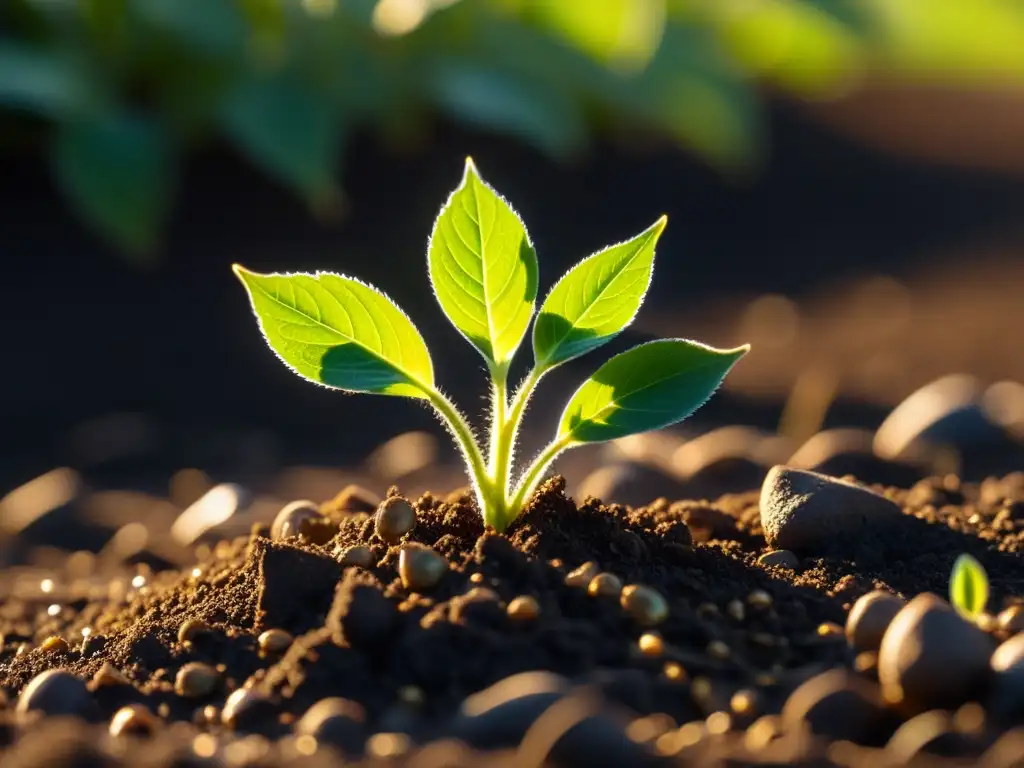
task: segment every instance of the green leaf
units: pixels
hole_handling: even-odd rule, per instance
[[[300,80],[277,76],[247,80],[228,96],[221,115],[221,122],[226,132],[253,161],[287,184],[316,201],[332,194],[342,129],[340,116],[336,107]]]
[[[572,444],[602,442],[671,425],[689,416],[710,398],[734,364],[748,351],[749,345],[727,350],[716,349],[697,342],[681,339],[666,339],[642,344],[612,358],[599,368],[575,393],[562,414],[557,439],[567,440]]]
[[[151,251],[169,205],[171,178],[171,153],[168,140],[158,125],[142,118],[123,113],[110,112],[93,119],[65,122],[58,127],[52,149],[55,173],[60,184],[79,212],[102,233],[121,247],[140,255]]]
[[[656,244],[668,220],[663,215],[653,225],[630,240],[609,247],[583,260],[558,281],[542,305],[533,330],[533,348],[537,367],[546,370],[607,343],[632,322],[644,299],[651,280]]]
[[[987,575],[983,566],[973,557],[965,553],[959,556],[955,562],[950,576],[950,602],[965,619],[972,620],[984,611],[988,601],[989,593],[989,584]]]
[[[62,54],[0,40],[0,105],[27,110],[48,117],[63,115],[82,111],[94,96],[92,86],[81,66],[72,61],[71,57]]]
[[[245,285],[261,329],[269,345],[288,367],[301,376],[321,385],[354,392],[425,398],[424,388],[433,389],[433,370],[428,350],[419,332],[405,314],[385,295],[372,287],[350,277],[324,272],[313,274],[258,274],[234,264],[234,272]]]
[[[467,158],[463,179],[443,207],[435,223],[428,249],[429,274],[434,291],[443,310],[453,324],[478,350],[493,368],[507,365],[521,341],[534,314],[538,274],[537,257],[523,223],[509,204],[481,179],[472,160]]]

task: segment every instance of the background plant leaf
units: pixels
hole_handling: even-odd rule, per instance
[[[575,266],[556,283],[542,305],[533,329],[533,343],[536,365],[544,370],[581,355],[608,342],[632,322],[644,299],[651,280],[656,244],[668,220],[663,216],[650,227],[631,239],[604,249],[588,257]]]
[[[429,273],[434,291],[442,308],[453,324],[480,352],[491,366],[507,365],[523,338],[534,312],[538,277],[537,257],[522,221],[505,200],[481,179],[472,161],[467,159],[463,179],[443,207],[435,223],[428,250]]]
[[[235,264],[234,271],[246,288],[266,341],[287,366],[302,377],[326,386],[353,392],[425,398],[421,387],[433,388],[432,363],[425,342],[411,321],[387,296],[370,286],[348,277],[331,273],[301,274],[257,274]]]
[[[141,257],[151,254],[169,205],[172,176],[172,158],[170,141],[158,125],[144,118],[122,112],[107,112],[93,118],[73,119],[60,125],[55,135],[52,150],[54,170],[61,187],[79,212],[103,234],[131,253]]]
[[[989,584],[987,574],[983,566],[969,554],[964,553],[957,558],[952,569],[950,580],[950,601],[960,614],[971,621],[985,610],[989,595]]]
[[[667,339],[641,344],[608,360],[576,391],[563,412],[558,429],[558,438],[568,438],[574,443],[590,443],[607,441],[633,434],[665,427],[687,418],[710,398],[734,364],[747,352],[748,346],[724,351],[697,342],[680,339]]]

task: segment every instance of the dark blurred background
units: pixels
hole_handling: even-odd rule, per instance
[[[971,403],[1000,381],[998,408],[985,413],[1011,431],[1023,423],[1024,315],[1024,1],[1006,0],[170,0],[4,0],[0,5],[0,255],[2,262],[3,398],[0,404],[0,494],[56,467],[72,467],[103,483],[160,486],[182,467],[197,467],[213,478],[252,481],[294,465],[357,465],[378,443],[413,429],[441,434],[428,411],[392,398],[343,396],[301,382],[276,361],[260,337],[230,263],[265,271],[330,269],[356,275],[384,289],[413,317],[434,352],[440,382],[474,418],[485,412],[485,379],[477,358],[444,319],[426,283],[425,242],[440,205],[459,179],[466,154],[522,214],[540,254],[542,294],[573,262],[667,214],[652,291],[627,343],[648,334],[691,336],[714,344],[754,343],[754,350],[683,434],[725,424],[750,424],[798,445],[825,425],[875,428],[904,397],[944,373],[971,374]],[[602,358],[587,356],[545,382],[535,401],[528,446],[547,430],[564,397]]]

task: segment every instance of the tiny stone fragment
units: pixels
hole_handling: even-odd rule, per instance
[[[877,590],[866,594],[857,600],[848,614],[845,630],[846,636],[851,646],[859,651],[877,651],[884,635],[891,622],[904,606],[904,601],[887,591]]]
[[[437,585],[447,572],[448,568],[447,562],[442,556],[432,549],[419,544],[407,544],[402,547],[399,558],[399,574],[406,589],[419,592],[428,591]]]
[[[762,554],[757,561],[762,565],[768,567],[774,567],[797,571],[800,569],[800,561],[794,553],[788,550],[776,550]]]
[[[145,706],[138,704],[133,704],[121,708],[115,713],[110,722],[109,727],[110,734],[115,737],[124,735],[143,736],[151,735],[156,728],[157,720]]]
[[[388,544],[397,544],[405,534],[409,533],[416,525],[416,511],[408,500],[400,496],[391,496],[381,503],[377,510],[374,520],[374,528],[377,535]]]
[[[285,652],[290,646],[293,640],[293,636],[289,633],[280,629],[273,628],[262,632],[258,638],[258,644],[261,651],[265,654],[277,655]]]
[[[178,695],[187,698],[202,698],[212,694],[219,685],[221,680],[220,673],[212,667],[202,662],[189,662],[179,669],[175,679],[175,690]]]
[[[275,518],[271,526],[271,538],[278,541],[300,536],[307,532],[309,523],[323,518],[319,508],[314,502],[307,500],[298,500],[290,503],[281,509]]]
[[[642,627],[652,627],[658,625],[667,618],[669,612],[667,603],[662,595],[652,588],[642,585],[627,585],[621,592],[620,602],[623,609]]]
[[[341,552],[338,558],[339,562],[343,568],[352,567],[357,567],[367,569],[372,567],[374,563],[374,559],[371,551],[366,545],[355,545]]]
[[[569,573],[565,578],[565,585],[573,587],[587,588],[594,577],[598,575],[600,569],[597,563],[593,561],[588,561]]]
[[[622,590],[623,586],[621,580],[612,573],[603,572],[596,575],[591,581],[588,586],[588,594],[594,597],[599,597],[613,599],[618,598]]]
[[[510,618],[516,621],[523,622],[535,621],[540,616],[540,606],[536,598],[530,595],[522,595],[513,599],[507,606],[507,613]]]

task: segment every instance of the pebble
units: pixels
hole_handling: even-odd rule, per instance
[[[878,651],[884,635],[891,622],[904,606],[904,601],[891,593],[880,589],[864,595],[857,600],[848,614],[845,631],[849,644],[858,651]]]
[[[18,699],[15,710],[18,715],[23,716],[33,712],[39,712],[47,716],[76,716],[88,717],[94,713],[96,704],[84,681],[66,670],[49,670],[34,677],[23,689]]]
[[[716,498],[724,493],[754,490],[759,486],[772,459],[783,460],[784,456],[776,456],[774,451],[766,450],[771,444],[764,433],[748,426],[732,425],[714,429],[685,442],[676,449],[671,458],[672,469],[679,477],[686,478],[686,493],[678,495],[674,498]]]
[[[838,545],[854,543],[866,532],[903,517],[900,507],[884,497],[856,484],[807,471],[777,465],[770,470],[763,484],[760,499],[761,520],[767,543],[771,546],[795,551],[828,552]]]
[[[799,560],[793,552],[784,549],[782,550],[776,550],[765,553],[759,556],[758,561],[762,566],[780,568],[796,571],[800,569],[801,565]]]
[[[321,700],[311,706],[296,723],[295,730],[298,734],[311,736],[320,742],[330,745],[349,755],[357,755],[362,752],[366,738],[366,714],[362,705],[357,702],[337,697],[329,697]]]
[[[199,619],[188,619],[179,626],[178,636],[178,642],[184,645],[192,644],[199,637],[212,631],[209,625],[205,622]]]
[[[812,436],[791,455],[786,464],[795,468],[808,470],[834,477],[853,475],[861,482],[907,488],[919,481],[926,474],[926,470],[918,464],[886,460],[874,454],[873,449],[874,434],[871,430],[856,428],[837,428],[824,430]]]
[[[1009,607],[999,613],[997,619],[997,624],[999,629],[1009,634],[1015,634],[1024,632],[1024,605],[1017,604]]]
[[[108,662],[104,662],[102,666],[96,672],[93,676],[90,683],[90,687],[94,690],[105,687],[130,685],[129,679],[118,669]]]
[[[216,669],[209,665],[201,662],[189,662],[180,668],[175,678],[175,683],[174,687],[177,694],[186,698],[203,698],[213,693],[219,685],[221,680],[221,675]]]
[[[598,564],[592,560],[584,563],[569,573],[565,578],[565,585],[572,587],[578,587],[587,588],[594,577],[596,577],[600,571]]]
[[[989,708],[999,718],[1004,720],[1019,719],[1024,713],[1024,633],[1015,636],[1001,644],[992,655],[990,665],[994,673],[991,687]]]
[[[773,602],[772,596],[764,590],[756,589],[750,592],[747,597],[747,603],[753,609],[761,611],[766,610],[772,606]]]
[[[638,648],[642,655],[649,657],[659,657],[663,655],[665,648],[664,642],[660,635],[654,632],[647,632],[640,636],[638,643]]]
[[[620,595],[623,589],[622,581],[612,573],[604,572],[596,575],[590,582],[588,586],[588,594],[593,597],[599,597],[613,599],[617,599]]]
[[[343,568],[356,567],[366,569],[371,568],[374,564],[374,558],[370,549],[364,545],[356,545],[348,548],[339,554],[338,559]]]
[[[968,446],[989,441],[998,435],[998,429],[987,417],[981,405],[982,389],[979,381],[973,376],[966,374],[951,374],[930,382],[910,395],[894,409],[878,428],[873,444],[876,454],[885,459],[902,459],[913,455],[921,444]]]
[[[380,502],[379,497],[371,491],[361,486],[354,484],[349,484],[342,489],[333,499],[324,505],[324,509],[335,512],[350,513],[371,513],[376,510]]]
[[[274,655],[283,654],[291,645],[294,638],[290,633],[280,629],[273,628],[265,631],[258,636],[258,644],[261,652],[265,654]]]
[[[390,496],[378,508],[374,518],[374,531],[384,541],[389,544],[397,544],[403,536],[412,531],[416,523],[416,511],[408,500],[400,496]]]
[[[401,548],[398,568],[400,577],[405,588],[417,592],[429,591],[439,583],[448,570],[448,564],[444,557],[431,548],[418,544],[407,543]]]
[[[47,638],[40,646],[40,650],[45,654],[69,654],[70,648],[66,640],[60,636],[55,635]]]
[[[111,719],[109,726],[109,733],[115,737],[124,735],[143,736],[151,735],[155,731],[157,724],[157,720],[147,707],[139,704],[132,704],[120,708]]]
[[[633,584],[625,587],[621,590],[620,602],[623,609],[640,626],[646,628],[653,627],[661,623],[667,618],[669,611],[668,605],[664,597],[655,589],[642,585]]]
[[[782,709],[782,721],[787,730],[797,730],[802,726],[808,727],[811,733],[832,740],[845,740],[857,742],[864,742],[877,732],[885,721],[886,713],[875,686],[843,669],[833,669],[817,675],[804,682],[790,694]]]
[[[227,699],[221,712],[221,723],[235,730],[247,731],[258,727],[270,717],[274,709],[273,703],[266,695],[252,688],[244,688],[235,689]]]
[[[279,541],[300,536],[307,533],[310,522],[323,518],[318,506],[314,502],[307,500],[296,500],[284,506],[276,516],[271,526],[271,539]]]
[[[510,618],[518,622],[527,622],[534,621],[539,617],[541,609],[539,603],[533,596],[527,595],[523,595],[517,597],[510,601],[507,607],[507,613]]]
[[[581,500],[591,497],[597,498],[607,504],[615,503],[633,507],[641,507],[649,504],[658,498],[675,499],[687,497],[684,485],[675,477],[656,467],[636,462],[619,462],[596,469],[586,476],[577,488],[574,496]]]
[[[979,695],[990,675],[989,662],[992,644],[988,636],[972,624],[964,621],[948,603],[931,593],[922,593],[905,605],[891,622],[883,637],[879,650],[878,672],[887,700],[904,703],[910,708],[922,711],[935,708],[954,707]]]

